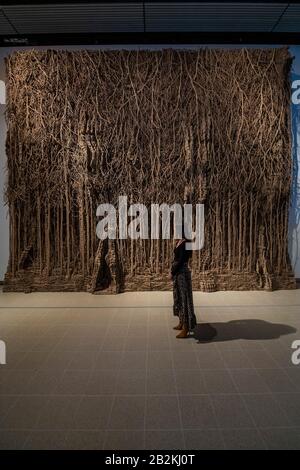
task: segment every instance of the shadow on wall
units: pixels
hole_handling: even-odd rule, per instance
[[[194,339],[198,340],[199,343],[214,342],[221,342],[241,339],[252,340],[262,340],[275,339],[281,336],[291,334],[298,331],[294,328],[287,325],[267,322],[267,321],[256,319],[245,319],[243,320],[235,320],[227,322],[218,322],[209,324],[209,323],[198,324],[194,330]]]
[[[297,277],[299,277],[300,267],[300,257],[299,259],[300,251],[300,177],[298,171],[299,171],[300,151],[300,104],[292,104],[292,152],[293,166],[290,209],[289,218],[289,229],[288,246],[292,267]],[[300,80],[300,75],[293,73],[292,72],[291,77],[292,82]]]

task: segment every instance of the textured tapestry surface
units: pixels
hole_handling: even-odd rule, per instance
[[[7,77],[7,137],[8,181],[6,193],[10,218],[10,256],[4,290],[19,291],[85,290],[103,293],[130,290],[171,289],[169,273],[173,250],[173,240],[99,240],[96,235],[96,208],[100,203],[109,202],[117,206],[119,195],[127,195],[131,203],[205,203],[205,242],[203,250],[193,252],[192,263],[193,288],[208,291],[232,289],[261,289],[294,288],[295,283],[287,252],[288,209],[291,179],[290,68],[292,60],[287,48],[218,50],[204,48],[196,51],[167,49],[156,51],[38,51],[34,50],[15,52],[6,59]]]

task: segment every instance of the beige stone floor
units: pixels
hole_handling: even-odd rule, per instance
[[[172,292],[140,292],[106,296],[83,293],[38,293],[26,294],[0,293],[0,340],[6,341],[7,365],[0,365],[0,448],[34,449],[43,448],[147,449],[300,448],[300,366],[293,365],[291,343],[300,338],[300,290],[268,292],[240,292],[194,293],[194,301],[198,324],[193,336],[185,340],[177,340],[172,327],[176,320],[172,314]]]

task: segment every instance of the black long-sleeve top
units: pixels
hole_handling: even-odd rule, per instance
[[[182,241],[178,246],[174,248],[174,256],[171,269],[171,273],[172,277],[179,272],[179,271],[183,266],[186,262],[187,263],[191,256],[192,255],[191,250],[187,250],[186,247],[186,241]]]

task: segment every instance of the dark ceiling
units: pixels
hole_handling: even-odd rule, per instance
[[[174,42],[178,43],[219,42],[274,42],[299,43],[300,29],[300,2],[256,1],[249,2],[241,1],[222,2],[210,1],[133,1],[113,1],[83,2],[71,1],[44,3],[35,1],[27,2],[20,0],[16,2],[8,2],[0,7],[0,45],[52,44],[117,43]]]

